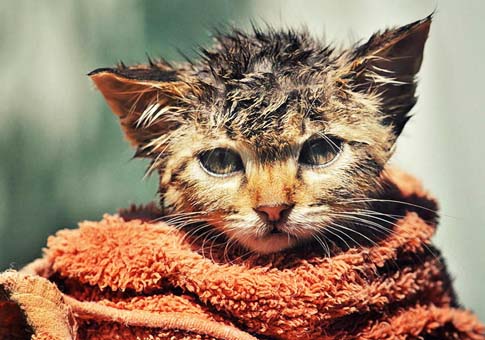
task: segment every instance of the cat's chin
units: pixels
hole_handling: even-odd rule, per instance
[[[253,237],[245,238],[239,241],[243,246],[257,253],[262,254],[269,254],[279,252],[295,246],[298,244],[298,240],[293,236],[286,233],[278,233],[274,234],[269,234],[262,237]]]

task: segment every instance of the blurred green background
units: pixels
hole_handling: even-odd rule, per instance
[[[106,212],[112,212],[133,202],[145,203],[156,199],[156,178],[142,180],[146,163],[139,160],[130,161],[132,150],[123,139],[115,117],[111,115],[100,94],[95,91],[86,74],[95,68],[113,65],[121,59],[128,64],[146,61],[145,53],[173,60],[182,60],[176,48],[193,57],[195,45],[210,45],[210,28],[220,24],[231,23],[243,28],[249,27],[251,20],[292,27],[308,26],[314,34],[345,45],[367,37],[376,30],[389,26],[405,24],[424,17],[437,8],[425,54],[419,89],[420,100],[414,111],[416,115],[405,130],[393,162],[417,175],[440,200],[443,214],[436,242],[444,253],[454,277],[461,301],[485,319],[485,295],[482,288],[485,277],[485,192],[484,188],[485,170],[484,144],[485,113],[482,102],[485,71],[483,60],[485,49],[483,37],[485,2],[479,0],[395,1],[391,0],[369,1],[342,0],[338,1],[218,0],[125,1],[117,0],[77,1],[13,1],[1,0],[0,8],[0,270],[19,267],[39,256],[47,237],[60,228],[75,227],[77,222],[86,219],[98,219]]]

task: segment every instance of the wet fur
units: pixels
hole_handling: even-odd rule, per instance
[[[349,214],[365,211],[371,215],[368,199],[378,198],[383,187],[380,175],[392,153],[394,144],[409,117],[408,113],[415,103],[415,76],[419,69],[431,17],[406,26],[377,33],[366,42],[344,50],[337,50],[314,39],[306,32],[263,30],[256,28],[249,34],[236,30],[216,36],[216,45],[210,50],[200,50],[200,60],[174,66],[163,60],[149,60],[149,64],[95,70],[90,75],[112,109],[118,116],[128,139],[137,149],[137,156],[151,159],[150,170],[160,173],[160,192],[162,204],[173,223],[184,226],[200,223],[253,251],[264,253],[279,251],[307,241],[321,241],[336,234],[341,239],[350,232],[361,233]],[[303,142],[315,134],[336,136],[344,141],[343,151],[333,164],[321,168],[303,167],[296,162]],[[239,153],[245,166],[245,172],[222,178],[211,176],[200,167],[197,154],[218,147],[231,148]],[[267,227],[253,210],[258,205],[295,204],[284,228],[287,234],[267,235]]]

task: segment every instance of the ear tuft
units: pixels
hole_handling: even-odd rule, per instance
[[[121,70],[126,70],[127,68],[127,67],[123,61],[121,60],[118,62],[117,69],[123,71]]]
[[[147,51],[146,53],[147,60],[148,62],[150,67],[152,68],[156,67],[155,63],[154,62],[148,53]]]
[[[353,85],[354,90],[378,95],[381,101],[381,110],[385,115],[384,122],[393,126],[396,136],[400,134],[409,118],[408,114],[416,102],[415,92],[416,86],[415,76],[420,69],[422,63],[424,47],[429,32],[432,15],[426,18],[396,29],[390,29],[383,32],[374,34],[366,43],[354,49],[351,59],[352,63]]]

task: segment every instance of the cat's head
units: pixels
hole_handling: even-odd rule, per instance
[[[160,60],[148,64],[95,70],[90,75],[120,121],[127,138],[137,149],[137,156],[151,158],[151,169],[160,173],[160,190],[164,203],[175,215],[174,223],[204,220],[233,240],[252,250],[262,253],[274,252],[291,247],[305,240],[316,239],[324,233],[345,226],[356,206],[361,208],[364,200],[375,195],[379,189],[379,175],[392,153],[394,144],[409,117],[408,113],[415,103],[415,75],[419,70],[431,20],[427,18],[406,26],[375,34],[367,42],[339,52],[313,39],[306,33],[255,29],[251,34],[234,31],[216,38],[217,43],[213,49],[201,51],[201,61],[174,66]]]

